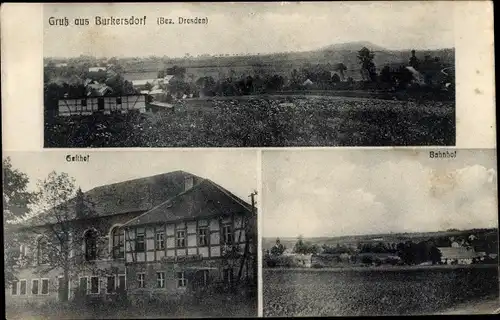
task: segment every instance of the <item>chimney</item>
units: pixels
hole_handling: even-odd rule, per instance
[[[186,191],[192,188],[194,184],[194,180],[193,176],[190,175],[186,175],[184,178],[184,191]]]

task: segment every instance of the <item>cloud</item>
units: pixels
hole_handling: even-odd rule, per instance
[[[456,168],[440,168],[429,163],[424,164],[414,159],[403,158],[399,160],[384,161],[374,165],[359,163],[355,164],[344,159],[316,159],[315,165],[305,166],[299,159],[306,161],[313,160],[306,155],[295,158],[291,157],[279,167],[272,170],[273,183],[268,184],[268,175],[264,174],[264,216],[263,227],[265,236],[336,236],[341,235],[399,232],[435,231],[456,228],[497,227],[496,170],[491,167],[480,165],[466,165]]]

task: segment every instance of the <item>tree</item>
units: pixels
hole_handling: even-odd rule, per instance
[[[302,235],[300,235],[294,247],[294,252],[300,254],[314,254],[318,252],[319,252],[319,247],[316,245],[312,244],[308,242],[304,242]]]
[[[147,82],[144,87],[145,90],[150,91],[151,91],[153,87],[151,83]]]
[[[20,254],[20,246],[23,240],[17,229],[15,222],[27,216],[30,211],[30,206],[35,199],[35,195],[27,190],[28,188],[29,179],[25,173],[13,168],[9,156],[3,160],[3,195],[4,239],[4,274],[5,280],[4,284],[6,288],[10,286],[12,282],[17,280],[17,268],[22,262],[23,257]]]
[[[334,83],[337,83],[341,81],[341,79],[337,73],[336,73],[331,77],[331,81]]]
[[[376,77],[376,68],[374,63],[373,62],[374,56],[375,56],[373,52],[371,52],[368,48],[364,47],[359,51],[358,50],[357,58],[359,59],[361,66],[361,72],[364,80],[373,81],[375,81]]]
[[[391,83],[393,82],[393,78],[391,70],[389,66],[384,66],[381,71],[380,74],[380,81],[384,83]]]
[[[34,194],[27,190],[29,179],[25,173],[13,168],[9,157],[3,159],[3,205],[4,225],[13,220],[18,220],[25,217],[29,210],[29,206],[34,199]]]
[[[282,255],[286,249],[284,245],[282,244],[281,243],[279,238],[277,238],[275,246],[274,245],[271,249],[271,254],[277,256]]]
[[[340,77],[340,81],[344,81],[345,80],[345,76],[344,72],[348,69],[347,68],[343,63],[337,63],[335,66],[334,72],[335,71],[337,71],[339,73]]]
[[[432,262],[432,264],[438,264],[441,262],[442,254],[440,250],[435,246],[432,246],[430,249],[430,259]]]
[[[85,220],[77,218],[89,218],[95,214],[94,206],[92,202],[84,196],[83,192],[75,187],[75,180],[65,173],[59,174],[53,171],[43,181],[39,181],[38,185],[36,209],[39,213],[29,221],[31,226],[30,231],[37,235],[31,245],[36,253],[36,263],[40,263],[41,259],[49,262],[39,269],[39,272],[44,273],[54,269],[63,271],[63,285],[61,297],[67,300],[69,288],[68,284],[72,276],[78,273],[83,269],[90,269],[96,266],[85,258],[91,250],[88,246],[85,250],[81,250],[84,240],[79,235],[85,228]],[[92,249],[92,253],[98,256],[103,248],[100,238],[95,237],[91,245],[96,245]]]
[[[419,61],[415,54],[415,50],[412,50],[411,52],[411,56],[409,60],[409,65],[417,70],[419,69]]]

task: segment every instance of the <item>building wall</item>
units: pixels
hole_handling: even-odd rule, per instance
[[[219,283],[223,282],[224,269],[233,269],[233,276],[235,280],[240,269],[241,259],[230,259],[222,257],[224,248],[221,239],[222,226],[227,224],[233,227],[233,244],[240,247],[241,253],[243,253],[246,239],[243,227],[244,215],[230,215],[230,216],[202,219],[141,227],[145,229],[145,252],[134,252],[137,227],[127,229],[126,241],[128,295],[134,295],[153,294],[178,296],[194,290],[193,282],[196,271],[207,270],[209,277],[209,283]],[[243,266],[242,273],[243,277],[253,278],[252,266],[255,261],[255,249],[251,243],[250,253],[247,262]],[[155,250],[155,236],[156,232],[164,232],[165,238],[165,250]],[[207,236],[209,243],[205,246],[199,244],[197,229],[205,226],[208,230]],[[186,247],[179,248],[177,244],[176,231],[184,230],[186,237]],[[165,272],[166,282],[165,288],[157,288],[157,272]],[[178,287],[177,272],[184,272],[188,287],[182,288]],[[138,288],[138,273],[144,273],[146,283],[144,288]]]
[[[217,258],[221,256],[224,246],[221,242],[222,225],[231,225],[233,232],[233,243],[241,248],[243,252],[246,239],[245,232],[242,225],[244,218],[241,214],[217,218],[184,221],[175,223],[161,224],[136,228],[128,228],[126,234],[126,262],[147,262],[160,261],[163,259],[175,259],[175,257],[181,257],[199,255],[204,259]],[[135,252],[135,245],[136,233],[139,229],[145,229],[145,245],[146,247],[144,252]],[[155,245],[155,234],[159,232],[163,232],[165,241],[165,250],[156,250]],[[199,238],[197,233],[200,227],[206,227],[208,244],[203,246],[198,243]],[[177,247],[177,231],[184,230],[186,246],[182,247]]]
[[[89,262],[82,261],[77,272],[70,280],[70,287],[69,298],[74,298],[81,277],[99,276],[99,293],[93,296],[110,297],[106,292],[107,286],[107,276],[115,276],[115,283],[118,284],[118,275],[125,275],[127,292],[133,296],[138,294],[151,293],[168,296],[178,296],[193,289],[193,278],[195,270],[208,270],[210,283],[222,282],[224,269],[233,268],[233,277],[237,277],[240,266],[240,259],[230,260],[221,257],[224,246],[221,242],[222,225],[227,224],[232,226],[233,232],[233,242],[243,252],[246,239],[243,227],[244,215],[231,215],[208,219],[202,219],[149,226],[145,227],[145,239],[146,251],[142,253],[133,252],[135,233],[132,228],[125,233],[125,259],[113,259],[110,255],[110,233],[113,227],[118,227],[143,213],[137,212],[127,214],[79,220],[74,226],[73,234],[83,238],[85,230],[94,229],[102,239],[103,250],[97,261]],[[39,265],[32,263],[19,270],[18,278],[27,281],[26,294],[21,296],[18,283],[17,295],[12,295],[11,288],[5,289],[6,303],[10,305],[23,304],[27,302],[42,303],[50,300],[55,301],[59,300],[59,278],[63,276],[63,270],[56,268],[50,269],[49,265]],[[254,277],[253,269],[256,264],[255,244],[251,243],[248,260],[243,269],[243,276]],[[49,279],[49,292],[45,294],[31,295],[32,285],[32,279]],[[164,250],[155,250],[155,235],[157,231],[164,231],[165,246]],[[186,241],[186,246],[182,248],[177,248],[175,230],[185,229]],[[204,246],[199,244],[197,230],[204,225],[208,228],[207,236],[208,245]],[[165,288],[156,288],[156,272],[165,272]],[[177,272],[185,272],[187,287],[183,288],[178,287]],[[138,272],[145,272],[146,288],[138,288],[137,276]],[[26,243],[26,255],[36,255],[36,240],[31,243]],[[35,239],[37,234],[44,229],[39,227],[30,239]],[[82,251],[72,253],[76,255],[84,251],[81,245]],[[87,287],[90,292],[90,280]],[[39,285],[41,291],[41,281]]]
[[[224,269],[232,269],[234,280],[237,276],[239,271],[239,261],[234,261],[228,262],[220,258],[190,263],[171,263],[161,262],[141,263],[127,264],[127,288],[128,294],[133,301],[135,296],[149,296],[152,294],[177,297],[196,290],[194,278],[196,272],[207,271],[207,285],[217,283],[224,283]],[[158,287],[157,272],[164,272],[165,276],[165,284],[164,288]],[[179,286],[178,272],[184,272],[185,286]],[[140,289],[138,280],[140,272],[144,274],[144,287]],[[248,271],[244,269],[244,274]]]
[[[74,234],[83,237],[84,232],[89,229],[94,228],[102,240],[102,250],[99,251],[100,255],[96,261],[86,264],[83,260],[79,266],[78,275],[72,278],[70,282],[70,298],[74,297],[74,290],[78,285],[79,276],[90,276],[98,274],[103,277],[107,274],[112,273],[117,274],[126,274],[124,258],[116,260],[111,257],[109,248],[110,244],[110,232],[112,228],[118,227],[141,214],[141,212],[119,215],[88,219],[80,221],[74,223]],[[26,255],[30,257],[30,263],[18,271],[18,279],[27,279],[28,294],[23,296],[19,295],[12,296],[11,288],[5,288],[6,304],[15,304],[24,303],[28,301],[35,302],[42,302],[58,299],[58,277],[63,276],[63,270],[58,268],[50,268],[50,265],[38,265],[35,257],[37,253],[36,245],[37,241],[38,233],[43,232],[43,228],[38,228],[33,231],[29,230],[25,231],[30,242],[23,243],[26,247]],[[31,295],[31,283],[32,279],[40,279],[48,277],[50,289],[48,295]],[[74,250],[73,255],[77,255],[82,253]],[[106,283],[101,283],[105,290]],[[50,235],[52,233],[48,232],[46,234]],[[83,252],[83,242],[81,247]]]
[[[127,96],[123,96],[117,97],[113,96],[95,97],[79,99],[62,99],[58,101],[58,111],[60,116],[66,116],[79,114],[86,115],[99,111],[99,99],[104,100],[104,113],[108,113],[111,111],[121,111],[125,112],[131,110],[138,110],[142,113],[145,112],[146,106],[146,97],[143,95],[131,95]],[[120,98],[122,103],[118,103]],[[84,101],[87,104],[84,106]]]

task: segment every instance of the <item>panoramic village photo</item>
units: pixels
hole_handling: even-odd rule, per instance
[[[58,152],[12,152],[3,155],[4,254],[6,317],[10,319],[63,319],[231,317],[257,317],[257,180],[255,152],[188,152],[91,152],[87,154],[69,154]]]
[[[90,147],[254,147],[357,146],[454,146],[456,136],[455,113],[455,39],[453,19],[443,19],[453,14],[454,2],[292,3],[284,5],[279,3],[143,4],[44,4],[44,67],[44,148]],[[121,21],[120,25],[104,25],[101,21],[112,18]]]
[[[492,314],[499,311],[497,172],[495,150],[441,150],[441,154],[449,154],[448,158],[429,156],[434,151],[424,150],[343,150],[263,151],[262,221],[263,317],[324,316],[371,316],[449,314]]]

